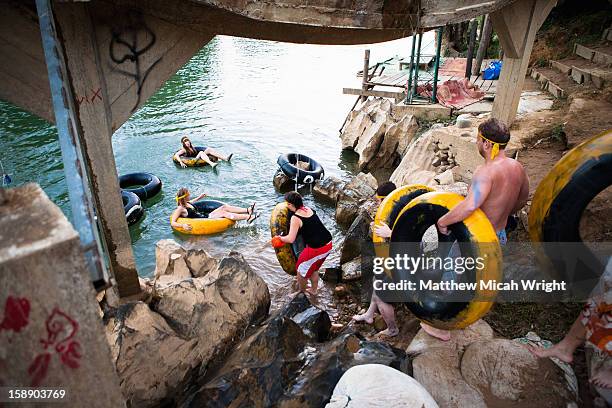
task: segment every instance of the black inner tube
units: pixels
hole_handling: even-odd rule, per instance
[[[448,208],[438,205],[424,203],[418,204],[404,212],[397,220],[393,228],[390,247],[390,257],[407,255],[416,258],[422,255],[421,241],[427,229],[436,223],[438,219],[448,212]],[[407,304],[408,308],[418,317],[430,320],[436,320],[447,321],[451,320],[468,307],[469,303],[464,300],[467,293],[474,297],[476,292],[461,292],[461,300],[447,301],[458,295],[450,292],[415,290],[406,292],[404,297],[410,300]],[[415,272],[395,269],[393,273],[393,278],[396,282],[402,279],[414,282],[419,288],[419,281],[431,279],[435,283],[453,278],[456,283],[465,282],[471,283],[476,281],[476,269],[466,269],[462,274],[441,270],[419,270]],[[470,232],[462,222],[449,227],[451,234],[446,237],[439,234],[439,251],[443,248],[449,250],[456,239],[461,257],[475,257],[476,249],[470,241]],[[443,258],[450,255],[440,253],[436,255]]]
[[[277,163],[285,175],[293,180],[297,178],[297,182],[301,184],[309,184],[324,177],[324,171],[322,166],[316,161],[304,155],[296,153],[290,153],[279,156]],[[303,162],[308,163],[308,169],[301,169],[297,167],[297,162]]]
[[[122,189],[136,194],[141,200],[146,200],[155,196],[161,191],[162,185],[161,180],[153,174],[141,172],[131,173],[123,175],[119,177],[119,184]]]

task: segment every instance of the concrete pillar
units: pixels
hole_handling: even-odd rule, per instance
[[[88,168],[101,234],[105,240],[111,272],[115,279],[119,296],[124,297],[136,295],[141,292],[128,228],[124,212],[111,140],[112,134],[110,104],[107,93],[107,88],[100,64],[100,56],[93,26],[86,4],[69,4],[56,6],[55,11],[57,29],[63,40],[70,80],[78,109],[82,130],[82,143],[85,162]]]
[[[517,0],[517,1],[497,11],[490,14],[493,27],[498,35],[504,52],[503,65],[493,106],[492,116],[510,125],[515,119],[519,101],[528,67],[529,60],[536,34],[552,8],[556,5],[556,0]]]
[[[52,203],[38,185],[29,184],[6,191],[4,203],[0,203],[0,384],[4,387],[31,387],[64,389],[67,395],[58,406],[86,407],[125,407],[117,375],[100,316],[100,311],[86,265],[78,234],[57,206]],[[22,406],[42,406],[27,403]],[[5,400],[6,395],[0,395],[0,399]],[[56,405],[42,402],[44,406]]]

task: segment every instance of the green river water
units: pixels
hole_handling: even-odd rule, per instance
[[[338,130],[355,97],[342,95],[342,86],[360,87],[360,80],[355,74],[362,66],[364,48],[371,48],[373,63],[409,51],[410,39],[365,46],[329,46],[301,45],[228,37],[216,37],[165,83],[161,89],[113,135],[113,145],[119,174],[144,171],[156,174],[164,183],[160,196],[146,202],[146,216],[130,230],[140,276],[151,276],[155,266],[155,244],[159,239],[172,238],[186,245],[197,245],[217,256],[234,249],[242,253],[254,269],[267,281],[275,301],[285,297],[291,292],[291,278],[282,271],[269,244],[269,215],[274,205],[283,198],[272,186],[278,154],[297,151],[314,158],[325,167],[326,174],[348,180],[355,170],[355,157],[341,152]],[[36,181],[69,217],[70,211],[56,129],[45,121],[0,100],[0,161],[13,180],[12,186]],[[172,232],[168,219],[175,206],[174,194],[182,186],[187,186],[194,195],[204,191],[212,198],[244,207],[255,200],[263,215],[251,226],[240,225],[216,236],[191,237]],[[196,145],[205,145],[236,154],[231,164],[221,163],[214,172],[209,167],[181,169],[172,162],[171,156],[180,146],[179,138],[187,134]],[[312,195],[306,194],[306,204],[315,207],[338,243],[343,234],[333,219],[334,209],[313,200]]]

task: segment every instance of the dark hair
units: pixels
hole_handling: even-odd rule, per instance
[[[187,136],[183,136],[181,139],[181,143],[183,148],[186,152],[188,155],[193,156],[197,155],[197,151],[195,150],[191,141]],[[186,145],[186,141],[188,141],[190,142],[190,146],[188,148]]]
[[[299,193],[294,191],[289,191],[291,192],[287,192],[284,196],[285,201],[293,205],[298,209],[302,207],[303,205],[303,201],[302,197]]]
[[[396,189],[396,185],[392,182],[390,180],[379,185],[377,189],[376,190],[376,195],[383,197],[385,197],[390,194],[390,193]]]
[[[479,125],[478,130],[485,138],[493,142],[500,144],[500,148],[503,148],[509,142],[510,138],[510,133],[507,126],[499,120],[494,118],[490,118],[484,122]]]

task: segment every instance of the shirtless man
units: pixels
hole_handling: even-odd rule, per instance
[[[476,169],[467,197],[453,209],[439,219],[437,223],[438,231],[445,235],[449,234],[448,226],[462,221],[469,217],[474,211],[480,208],[486,215],[496,231],[500,244],[504,245],[507,241],[506,230],[506,224],[508,216],[518,211],[526,204],[529,191],[529,182],[523,166],[517,161],[506,156],[504,150],[510,139],[509,129],[499,120],[492,118],[480,124],[478,128],[477,147],[481,156],[485,159],[485,163]],[[445,341],[450,340],[450,331],[438,329],[428,325],[421,323],[423,330],[432,336]]]

